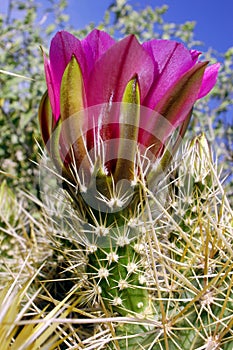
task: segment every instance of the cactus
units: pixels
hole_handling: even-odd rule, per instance
[[[53,254],[46,254],[47,261],[30,281],[19,291],[18,286],[26,277],[19,275],[9,290],[9,313],[5,307],[6,303],[2,301],[1,315],[11,317],[9,332],[3,319],[0,327],[4,332],[8,332],[3,344],[3,348],[37,349],[39,344],[49,349],[151,349],[155,350],[166,349],[172,350],[187,349],[216,349],[231,350],[233,345],[233,307],[232,279],[233,263],[232,240],[233,215],[222,186],[216,164],[204,133],[185,145],[172,162],[166,176],[161,177],[157,185],[157,193],[148,188],[142,178],[133,193],[134,200],[120,211],[101,212],[99,217],[90,212],[88,217],[90,222],[85,221],[72,197],[65,193],[57,199],[56,205],[62,217],[62,221],[56,220],[57,211],[51,219],[51,209],[44,225]],[[24,271],[28,264],[26,259],[19,270]],[[15,224],[13,219],[5,216],[6,222]],[[5,288],[1,293],[3,300],[7,292]],[[167,201],[162,200],[161,192],[166,195]],[[28,305],[33,313],[25,313]]]
[[[178,289],[177,294],[180,299],[173,327],[174,335],[176,324],[179,328],[179,344],[182,344],[182,349],[189,347],[196,349],[231,349],[233,345],[232,332],[232,279],[231,275],[232,269],[232,212],[219,181],[219,176],[213,163],[212,155],[204,133],[191,142],[186,150],[177,169],[178,171],[174,181],[177,190],[173,191],[172,212],[180,230],[174,229],[169,238],[171,245],[171,257],[177,265],[173,283]]]
[[[89,223],[83,219],[76,203],[68,194],[68,200],[73,204],[70,208],[66,202],[63,214],[64,235],[59,225],[57,233],[53,238],[60,247],[59,254],[63,255],[64,281],[67,270],[67,278],[73,281],[73,288],[78,297],[76,308],[80,314],[88,316],[89,327],[84,338],[82,326],[75,329],[81,339],[77,346],[95,346],[102,349],[175,349],[232,349],[233,344],[232,327],[233,323],[232,262],[232,212],[220,182],[212,154],[204,133],[187,144],[172,162],[166,177],[160,178],[157,193],[151,191],[142,180],[136,187],[131,204],[119,211],[89,213]],[[160,200],[160,192],[166,195],[167,201]],[[82,323],[82,319],[74,313],[72,317]]]
[[[77,297],[70,306],[72,313],[70,321],[69,345],[89,349],[188,349],[232,349],[232,212],[221,185],[205,135],[198,136],[174,158],[174,154],[181,142],[191,116],[193,104],[211,90],[215,83],[219,64],[207,67],[208,62],[198,62],[198,51],[189,51],[179,44],[152,41],[141,46],[133,35],[117,43],[106,33],[94,30],[81,42],[67,32],[59,32],[52,40],[49,59],[45,56],[45,68],[48,90],[44,95],[40,104],[39,115],[42,137],[49,155],[55,166],[54,173],[63,189],[62,208],[56,225],[56,213],[53,217],[54,232],[51,237],[55,253],[63,263],[57,262],[57,270],[62,277],[60,281],[65,291],[74,293]],[[41,182],[46,199],[47,192],[46,183],[51,183],[51,173],[46,173]],[[50,192],[59,208],[60,191],[52,188]],[[172,57],[164,69],[161,59],[162,54],[167,58],[167,49]],[[54,291],[50,294],[56,300],[65,296]],[[44,270],[46,291],[48,271]],[[180,55],[187,61],[185,65],[179,61]],[[158,47],[162,52],[157,57]],[[79,324],[74,329],[72,323]]]

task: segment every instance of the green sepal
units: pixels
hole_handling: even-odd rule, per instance
[[[77,113],[84,108],[85,103],[84,88],[82,74],[81,69],[74,55],[73,55],[70,61],[65,70],[62,78],[60,96],[60,100],[61,118],[63,121]]]
[[[181,77],[180,80],[165,93],[164,97],[160,100],[156,106],[156,111],[160,113],[164,117],[172,124],[176,124],[175,123],[179,114],[180,110],[182,110],[184,104],[189,98],[194,90],[197,94],[200,88],[205,70],[208,62],[203,62],[196,65]]]
[[[192,68],[180,78],[178,82],[173,86],[171,86],[165,94],[156,105],[156,110],[164,120],[167,120],[167,124],[162,122],[160,117],[153,126],[153,128],[156,132],[157,135],[163,135],[164,138],[168,137],[172,130],[171,129],[174,125],[174,130],[179,120],[179,116],[185,105],[190,98],[192,94],[196,94],[196,98],[201,85],[204,73],[208,62],[202,62],[204,63],[199,63]],[[182,123],[180,132],[177,135],[178,138],[175,146],[173,147],[176,149],[181,141],[190,120],[192,111],[190,110],[187,114],[186,118]],[[149,144],[154,146],[150,148],[150,151],[157,155],[163,144],[162,145],[163,140],[159,140],[154,136],[150,137]],[[193,100],[195,100],[193,95]],[[189,107],[192,109],[192,106]]]
[[[127,103],[139,105],[140,103],[140,92],[139,88],[138,77],[136,76],[129,81],[124,92],[122,101],[123,103]]]
[[[138,80],[137,76],[134,76],[128,83],[124,92],[121,106],[120,125],[119,147],[114,177],[115,183],[122,179],[133,180],[134,176],[134,166],[135,158],[137,150],[137,145],[139,128],[140,112],[140,92]]]
[[[65,146],[63,145],[62,144],[62,138],[61,134],[62,130],[62,122],[60,118],[57,122],[53,132],[50,138],[50,155],[58,171],[59,175],[66,179],[66,181],[71,181],[69,182],[74,183],[75,181],[73,176],[69,169],[69,167],[65,165],[64,161],[61,156],[61,152],[65,150]],[[66,156],[66,154],[63,155]]]
[[[84,111],[86,104],[85,92],[82,74],[81,69],[74,55],[73,55],[63,74],[61,85],[60,99],[61,119],[63,124],[62,127],[62,134],[64,137],[64,141],[66,144],[67,149],[72,148],[71,154],[72,156],[72,160],[75,164],[76,168],[79,169],[81,164],[85,173],[90,167],[89,161],[87,156],[86,149],[84,142],[83,131],[83,127],[85,120],[85,111]]]
[[[50,103],[48,95],[48,91],[46,90],[40,102],[38,115],[40,128],[41,130],[41,134],[44,142],[49,152],[50,150],[50,146],[49,141],[55,125],[54,117],[53,117]]]
[[[61,119],[59,119],[56,124],[56,126],[53,131],[50,138],[50,153],[54,163],[57,169],[61,172],[63,168],[64,165],[60,154],[60,144],[61,126]]]

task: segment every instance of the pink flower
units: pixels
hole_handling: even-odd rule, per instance
[[[77,169],[82,166],[82,173],[93,172],[98,158],[104,152],[102,159],[105,174],[113,176],[116,181],[122,178],[133,179],[135,172],[135,161],[138,145],[142,148],[149,150],[155,158],[161,157],[164,148],[164,144],[175,128],[179,128],[180,139],[186,130],[195,102],[209,93],[216,82],[219,64],[208,66],[208,62],[200,62],[198,58],[200,53],[194,50],[189,51],[183,44],[174,41],[160,40],[153,40],[140,44],[133,34],[117,42],[106,33],[94,29],[85,39],[79,40],[69,33],[64,31],[58,32],[52,40],[50,49],[49,58],[44,57],[46,79],[48,91],[42,99],[39,114],[40,123],[43,139],[58,169],[62,169],[63,173],[73,181],[73,174],[70,166],[73,161]],[[92,150],[96,147],[103,150],[97,154]],[[177,147],[179,140],[173,146]]]

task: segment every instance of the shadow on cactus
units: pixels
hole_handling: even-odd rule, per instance
[[[52,40],[49,60],[44,54],[46,78],[48,89],[41,101],[39,116],[42,136],[54,168],[46,157],[41,163],[41,188],[44,200],[44,205],[56,228],[56,234],[52,237],[67,265],[66,271],[69,275],[77,294],[76,312],[69,322],[93,325],[83,334],[78,328],[71,337],[87,349],[139,349],[230,349],[232,345],[232,221],[232,213],[222,188],[204,135],[195,139],[174,159],[175,154],[181,142],[191,116],[194,103],[208,93],[215,84],[219,64],[208,66],[208,62],[198,61],[199,52],[187,50],[183,45],[172,41],[152,40],[140,45],[133,35],[116,42],[106,33],[95,30],[81,41],[66,32],[59,32]],[[87,316],[81,319],[77,314]]]

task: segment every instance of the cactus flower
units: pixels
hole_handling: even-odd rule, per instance
[[[86,184],[90,179],[89,173],[93,173],[97,159],[102,158],[102,172],[108,176],[112,176],[115,182],[122,179],[133,180],[135,176],[135,159],[138,148],[149,150],[154,162],[157,158],[161,158],[166,141],[175,129],[179,129],[179,136],[174,147],[179,143],[187,127],[191,114],[193,106],[198,99],[203,97],[215,86],[219,64],[208,65],[208,62],[200,62],[198,58],[201,52],[186,49],[183,44],[174,41],[162,40],[153,40],[140,44],[133,34],[117,42],[105,32],[94,29],[85,39],[79,40],[71,34],[64,31],[58,32],[52,40],[48,59],[44,54],[45,73],[48,90],[42,99],[39,112],[40,125],[43,139],[57,167],[72,183],[76,181],[85,188]],[[76,170],[82,168],[78,181],[74,179],[71,163],[75,163]],[[97,154],[91,150],[104,143],[102,150]],[[81,183],[80,178],[89,178]]]
[[[153,40],[140,44],[133,34],[117,42],[105,32],[94,30],[83,41],[64,31],[57,33],[52,40],[49,57],[44,56],[47,90],[40,103],[39,118],[43,140],[71,201],[73,206],[65,205],[65,209],[57,215],[66,223],[58,227],[54,246],[59,253],[64,250],[63,268],[75,285],[75,313],[79,305],[83,308],[78,314],[79,322],[83,322],[82,314],[91,325],[94,318],[101,322],[97,327],[80,328],[81,334],[73,335],[89,348],[130,349],[188,349],[232,348],[231,332],[232,326],[232,276],[229,272],[232,262],[229,225],[223,224],[222,215],[225,209],[225,202],[216,195],[215,175],[211,175],[213,166],[207,140],[202,135],[192,141],[179,165],[174,168],[173,181],[156,192],[158,181],[185,133],[195,102],[209,93],[216,81],[219,64],[210,65],[199,60],[200,52],[186,49],[180,42],[160,40]],[[83,340],[89,329],[93,343]],[[63,234],[63,226],[69,229]]]

